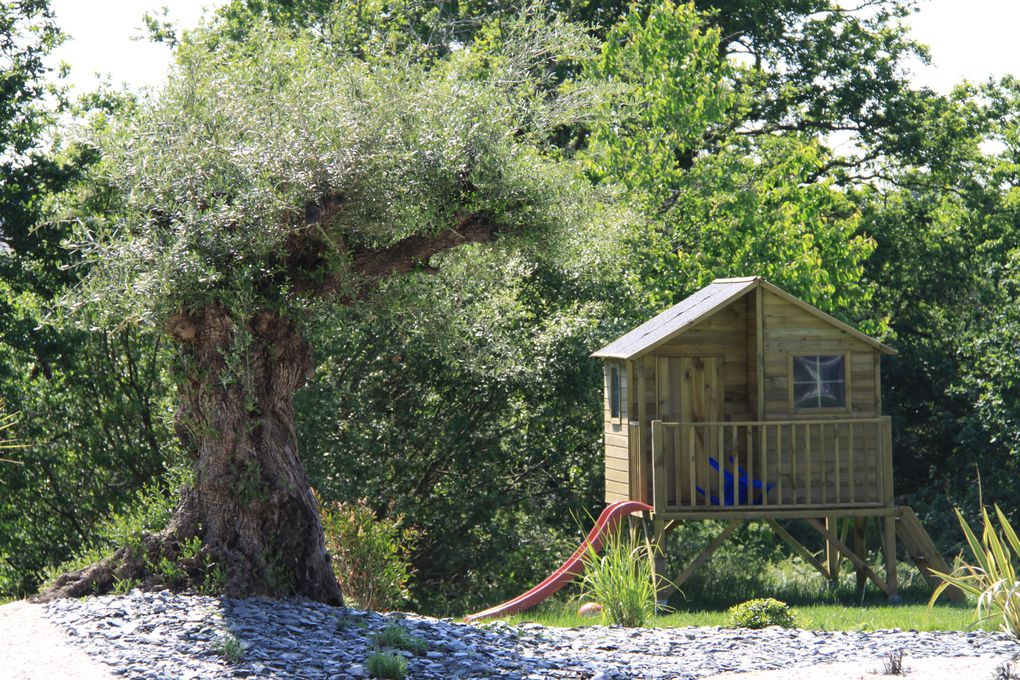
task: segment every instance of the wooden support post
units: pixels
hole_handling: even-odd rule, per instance
[[[652,521],[649,514],[645,512],[645,528],[651,522],[653,529],[653,534],[651,538],[647,535],[647,528],[645,536],[653,551],[652,558],[653,581],[656,585],[656,600],[658,609],[665,609],[671,590],[668,589],[668,583],[665,579],[666,569],[666,561],[664,551],[664,545],[665,537],[668,531],[665,521],[658,519]]]
[[[665,453],[664,448],[664,434],[661,420],[653,420],[651,424],[652,461],[652,478],[653,486],[652,503],[655,513],[660,514],[664,511],[667,503]]]
[[[883,549],[885,560],[888,602],[895,603],[901,601],[898,592],[898,580],[896,550],[896,524],[897,520],[894,513],[883,517]]]
[[[756,381],[756,405],[757,421],[765,421],[765,331],[764,308],[764,291],[760,285],[755,288],[755,309],[756,323],[755,327]]]
[[[854,519],[854,552],[861,558],[866,560],[867,554],[867,541],[866,537],[867,523],[867,517],[858,517]],[[857,591],[863,591],[867,578],[864,572],[860,568],[856,568],[856,573]]]
[[[826,539],[826,561],[830,586],[836,586],[838,582],[840,554],[831,541]],[[825,528],[832,534],[838,536],[838,528],[837,519],[831,515],[824,518],[825,524]]]

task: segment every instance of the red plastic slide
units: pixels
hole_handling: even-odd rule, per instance
[[[583,572],[584,567],[583,558],[589,543],[596,552],[601,549],[604,535],[609,531],[614,530],[622,517],[637,511],[651,511],[653,507],[638,501],[618,501],[605,508],[584,541],[560,567],[538,585],[519,596],[504,603],[465,617],[465,621],[469,622],[492,617],[508,615],[529,609],[549,597]]]

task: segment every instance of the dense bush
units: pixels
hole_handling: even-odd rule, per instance
[[[759,629],[771,626],[778,626],[786,628],[794,627],[796,623],[795,614],[787,604],[773,598],[748,600],[729,609],[730,619],[730,626]]]
[[[384,611],[394,609],[405,603],[410,595],[406,585],[414,572],[409,558],[412,547],[420,534],[413,528],[404,526],[404,516],[378,517],[365,500],[354,503],[339,503],[325,504],[321,509],[327,549],[332,557],[333,568],[347,602],[366,609]]]

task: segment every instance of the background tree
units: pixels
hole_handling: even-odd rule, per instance
[[[30,0],[3,4],[0,8],[0,319],[0,393],[12,411],[20,412],[18,464],[0,467],[0,592],[4,596],[29,594],[37,588],[43,567],[63,561],[92,542],[95,527],[110,511],[122,508],[142,485],[163,471],[164,457],[173,458],[172,450],[161,447],[169,431],[160,416],[166,391],[158,358],[163,351],[160,345],[129,331],[109,334],[44,323],[54,295],[76,275],[62,266],[70,261],[60,242],[69,232],[69,224],[44,221],[45,205],[95,159],[89,150],[62,143],[54,123],[72,109],[60,87],[47,80],[45,57],[62,38],[46,1]],[[114,104],[110,97],[93,97],[89,106]]]

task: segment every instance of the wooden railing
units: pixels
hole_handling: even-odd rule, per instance
[[[881,418],[736,422],[651,422],[651,469],[652,503],[656,512],[722,511],[730,509],[792,509],[838,507],[883,507],[892,505],[891,436],[888,417]]]

